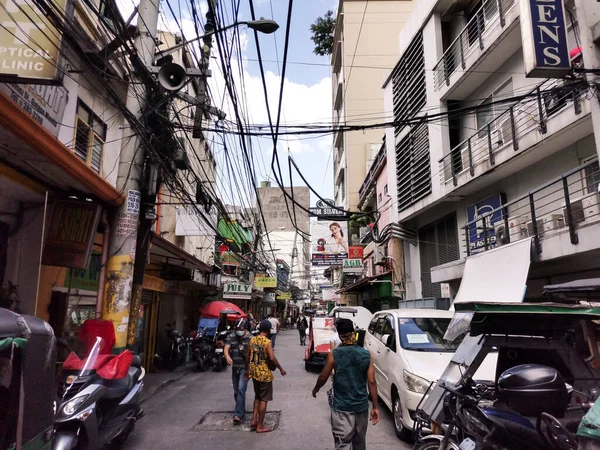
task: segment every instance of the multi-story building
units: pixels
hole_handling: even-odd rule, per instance
[[[526,78],[519,2],[515,0],[481,0],[475,1],[421,0],[400,35],[400,57],[384,85],[386,110],[396,120],[396,126],[386,130],[388,185],[395,207],[390,210],[392,219],[415,236],[403,240],[406,294],[407,299],[449,296],[468,296],[468,292],[477,292],[481,300],[496,298],[506,294],[508,300],[541,297],[544,284],[597,276],[600,272],[600,208],[598,152],[595,144],[591,113],[591,102],[597,101],[580,75],[574,73],[562,79]],[[580,38],[574,1],[566,0],[565,5],[568,26],[567,41],[573,57],[580,58]],[[532,242],[531,257],[526,245],[522,247],[519,242]]]
[[[386,68],[391,68],[396,61],[398,49],[398,35],[413,8],[413,2],[409,0],[340,0],[337,13],[333,48],[331,56],[332,84],[332,115],[334,125],[345,124],[368,124],[385,122],[382,85]],[[371,163],[381,145],[381,130],[364,130],[366,131],[338,132],[333,137],[333,161],[335,204],[350,210],[356,210],[359,200],[359,190]]]

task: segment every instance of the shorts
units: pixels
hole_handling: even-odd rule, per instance
[[[273,382],[264,382],[253,379],[254,390],[255,394],[255,399],[261,401],[267,402],[272,401],[273,397]]]

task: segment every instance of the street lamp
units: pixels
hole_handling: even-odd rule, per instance
[[[279,28],[279,24],[272,20],[261,18],[262,19],[251,21],[242,21],[233,23],[222,28],[210,31],[203,35],[176,45],[168,49],[157,52],[154,59],[156,61],[194,42],[199,40],[241,25],[245,25],[254,30],[266,34],[272,34]]]

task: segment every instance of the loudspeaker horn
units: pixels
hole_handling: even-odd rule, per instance
[[[175,63],[170,63],[161,67],[158,73],[158,80],[162,87],[170,91],[174,91],[178,90],[184,86],[186,82],[187,78],[186,72],[184,68],[180,65]]]

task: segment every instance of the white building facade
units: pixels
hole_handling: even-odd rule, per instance
[[[454,296],[461,284],[467,258],[478,253],[507,251],[511,243],[526,239],[532,242],[531,262],[526,282],[525,299],[541,298],[543,285],[600,276],[600,207],[598,153],[595,144],[590,102],[595,101],[583,76],[575,73],[563,79],[527,78],[524,62],[518,0],[489,0],[477,1],[421,0],[400,35],[401,57],[384,85],[386,113],[394,116],[397,126],[386,130],[389,188],[395,204],[391,219],[413,232],[415,238],[404,240],[406,299]],[[574,1],[566,0],[565,4],[568,47],[577,65],[581,44]],[[487,267],[490,277],[502,275],[503,266]]]

